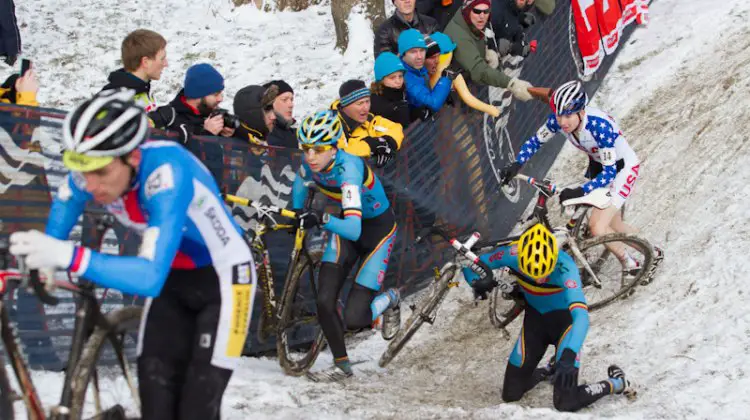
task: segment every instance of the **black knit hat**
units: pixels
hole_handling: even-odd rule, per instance
[[[427,46],[426,57],[430,57],[436,54],[440,54],[441,52],[440,48],[437,42],[430,37],[429,35],[425,35],[424,37],[425,43]]]
[[[287,92],[294,94],[294,91],[290,85],[283,80],[273,80],[263,85],[265,88],[269,88],[272,85],[276,85],[279,89],[278,95],[280,95]]]
[[[353,103],[362,98],[370,96],[370,92],[364,81],[354,79],[344,82],[339,89],[339,99],[341,107],[345,107]]]

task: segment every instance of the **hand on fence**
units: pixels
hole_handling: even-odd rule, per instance
[[[514,97],[520,100],[525,102],[530,100],[533,98],[528,89],[534,87],[529,82],[516,78],[512,78],[507,88],[510,90]]]

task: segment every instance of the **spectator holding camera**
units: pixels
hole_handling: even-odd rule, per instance
[[[0,86],[0,103],[5,103],[29,106],[39,106],[36,96],[39,90],[39,86],[34,69],[30,68],[23,76],[19,77],[18,74],[14,74],[7,78]]]
[[[371,112],[399,124],[405,129],[411,121],[409,106],[407,102],[404,84],[404,74],[406,70],[400,58],[391,52],[383,52],[376,59],[374,65],[375,81],[371,85]]]
[[[246,141],[256,145],[269,145],[268,138],[270,132],[275,129],[274,126],[277,120],[273,105],[278,96],[279,90],[279,86],[271,84],[268,88],[263,86],[255,85],[246,86],[239,91],[235,97],[233,105],[235,114],[239,119],[240,123],[239,127],[235,130],[234,137]]]
[[[174,131],[178,133],[182,142],[186,143],[192,135],[208,135],[230,137],[234,135],[236,126],[227,126],[225,122],[233,123],[233,118],[225,118],[227,112],[219,109],[219,104],[223,101],[224,79],[220,73],[212,66],[206,63],[200,63],[192,66],[187,70],[183,88],[172,101],[169,105],[160,107],[149,114],[156,128]]]
[[[298,148],[298,141],[296,135],[295,119],[293,118],[294,100],[294,92],[291,86],[283,80],[275,80],[262,85],[267,89],[273,86],[277,87],[278,93],[273,102],[273,112],[275,115],[275,123],[271,131],[268,136],[268,144],[274,146],[292,148]]]
[[[428,16],[421,14],[416,11],[416,0],[393,0],[396,9],[393,15],[380,25],[375,32],[374,49],[375,58],[382,52],[387,51],[394,53],[398,52],[398,40],[401,33],[408,29],[415,29],[424,34],[430,34],[438,30],[438,24],[436,20]]]
[[[111,73],[108,78],[109,83],[101,90],[124,88],[135,90],[136,94],[134,101],[148,113],[155,110],[157,106],[150,92],[152,80],[160,80],[163,71],[168,65],[166,54],[166,41],[164,37],[153,31],[145,29],[139,29],[128,34],[122,43],[121,52],[122,68]]]
[[[432,89],[429,85],[428,74],[425,64],[427,49],[424,37],[420,32],[414,29],[410,29],[401,33],[399,37],[399,53],[406,69],[405,78],[407,102],[412,109],[426,108],[433,113],[438,112],[450,94],[452,84],[452,80],[444,75]],[[435,42],[435,53],[439,54],[439,48]]]
[[[350,154],[372,159],[378,167],[382,167],[395,158],[397,152],[400,148],[404,138],[402,126],[388,119],[370,112],[371,102],[371,92],[362,80],[348,80],[341,85],[339,89],[340,98],[331,105],[332,110],[338,111],[345,134],[339,142],[338,148]]]
[[[491,12],[491,22],[497,48],[497,52],[500,57],[510,54],[525,57],[535,49],[535,43],[527,41],[525,30],[536,23],[536,17],[531,11],[534,4],[534,0],[496,0],[492,3]]]
[[[457,65],[465,71],[464,77],[468,77],[475,83],[504,88],[510,90],[514,97],[524,102],[533,99],[527,88],[533,87],[529,82],[516,78],[512,78],[505,74],[499,69],[491,67],[486,60],[487,52],[484,31],[490,18],[491,7],[490,0],[464,0],[460,13],[456,13],[445,29],[445,34],[449,36],[457,45],[453,58]]]

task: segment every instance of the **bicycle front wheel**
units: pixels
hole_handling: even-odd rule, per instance
[[[454,263],[449,263],[444,266],[440,276],[433,285],[433,289],[428,296],[417,305],[412,308],[412,314],[405,324],[391,341],[388,347],[379,360],[379,366],[384,367],[402,350],[404,346],[413,336],[425,321],[433,322],[437,311],[448,291],[450,283],[456,275],[458,268]]]
[[[649,274],[653,260],[653,252],[651,244],[646,240],[635,235],[619,233],[613,233],[585,240],[578,244],[579,256],[573,251],[574,257],[580,272],[583,288],[588,304],[589,310],[595,310],[603,307],[624,296],[629,296],[635,286]],[[640,263],[639,269],[626,273],[623,269],[622,264],[607,247],[619,247]]]
[[[142,312],[142,307],[129,306],[110,313],[106,315],[110,328],[97,327],[86,343],[79,362],[74,370],[71,381],[71,400],[70,419],[91,418],[140,418],[140,401],[138,392],[135,363],[138,334]]]
[[[306,373],[316,360],[323,344],[324,336],[317,319],[316,298],[316,278],[323,252],[312,252],[309,258],[305,255],[300,255],[285,283],[281,301],[276,343],[279,362],[286,375],[300,376]]]

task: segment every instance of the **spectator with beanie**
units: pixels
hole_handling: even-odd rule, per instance
[[[296,135],[295,121],[293,117],[294,99],[294,92],[291,86],[283,80],[275,80],[263,85],[267,89],[275,85],[278,89],[278,94],[273,102],[273,111],[275,115],[275,124],[268,136],[268,144],[274,146],[292,148],[298,148],[298,143]]]
[[[424,66],[427,71],[428,79],[435,73],[436,73],[440,55],[441,55],[441,51],[439,46],[437,42],[433,39],[431,35],[425,35],[424,39],[426,46],[425,64]],[[436,32],[434,35],[440,32]]]
[[[362,80],[350,80],[343,83],[339,90],[339,98],[330,107],[339,113],[344,131],[345,136],[339,141],[338,148],[354,155],[372,159],[378,167],[382,167],[395,157],[396,153],[400,148],[404,137],[402,126],[381,116],[373,115],[370,111],[370,91]]]
[[[445,32],[457,45],[453,58],[457,66],[467,71],[463,74],[468,76],[475,83],[510,89],[515,98],[525,102],[533,98],[527,89],[533,86],[528,82],[517,78],[512,78],[506,75],[500,70],[491,67],[485,59],[487,48],[483,32],[490,18],[490,0],[465,0],[460,13],[456,14],[446,27]]]
[[[374,66],[375,80],[371,85],[371,112],[399,124],[405,129],[411,121],[409,108],[406,98],[404,83],[404,74],[406,70],[401,60],[394,54],[390,52],[383,52],[376,58]]]
[[[408,29],[415,29],[424,34],[430,34],[439,29],[437,23],[433,18],[416,12],[416,0],[393,0],[396,9],[393,15],[380,25],[375,32],[374,53],[376,58],[381,52],[388,51],[395,53],[398,51],[398,40],[401,33]]]
[[[277,85],[271,85],[267,88],[263,86],[251,85],[243,88],[236,94],[233,105],[235,114],[240,120],[240,127],[235,130],[234,137],[258,145],[268,145],[268,135],[274,128],[277,118],[273,108],[273,104],[278,95],[279,89]]]
[[[423,35],[415,29],[410,29],[401,33],[399,37],[399,53],[406,69],[405,78],[407,102],[412,109],[428,108],[433,113],[438,112],[445,102],[451,90],[452,82],[448,77],[442,77],[434,87],[430,89],[427,71],[425,67],[425,59],[427,47]]]
[[[235,130],[229,127],[225,127],[223,115],[211,115],[223,100],[224,79],[214,67],[206,63],[200,63],[192,66],[187,70],[183,88],[172,101],[169,105],[160,107],[148,114],[156,128],[174,131],[178,133],[183,143],[187,143],[191,135],[208,135],[232,137]]]
[[[3,59],[8,66],[13,66],[21,52],[21,43],[20,32],[16,21],[15,8],[13,0],[0,0],[0,59]]]
[[[125,88],[135,90],[136,94],[134,101],[148,113],[155,110],[157,105],[150,93],[151,81],[160,79],[163,71],[168,65],[166,54],[166,40],[158,33],[145,29],[139,29],[128,34],[122,43],[121,52],[122,68],[111,73],[108,78],[109,82],[102,90]]]

